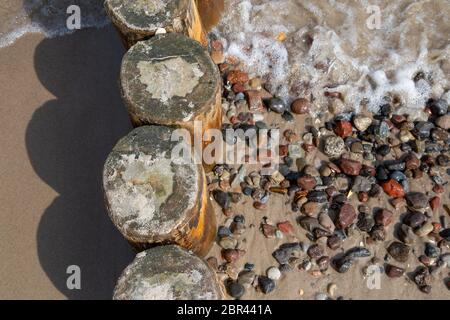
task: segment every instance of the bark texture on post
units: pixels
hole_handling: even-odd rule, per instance
[[[156,244],[169,244],[174,243],[193,251],[200,256],[206,255],[213,244],[216,232],[216,223],[215,214],[208,196],[205,174],[201,165],[195,164],[191,161],[184,161],[179,157],[172,157],[172,151],[176,146],[182,147],[186,150],[190,149],[187,145],[171,141],[173,128],[162,126],[144,126],[135,129],[119,141],[106,160],[103,173],[103,184],[107,209],[113,222],[128,241],[139,251],[144,250]]]
[[[170,33],[174,32],[183,34],[195,40],[200,42],[203,46],[207,45],[206,33],[203,27],[195,0],[106,0],[105,7],[107,13],[116,27],[119,31],[128,49],[138,41],[144,40],[154,36],[158,28],[163,28]]]
[[[214,273],[206,263],[196,256],[185,250],[175,245],[169,245],[152,248],[138,254],[133,262],[124,270],[115,287],[113,299],[118,300],[218,300],[222,298],[222,294]]]
[[[212,128],[220,129],[222,119],[221,98],[221,79],[217,68],[204,48],[191,39],[179,34],[165,34],[156,36],[149,40],[139,42],[126,53],[123,59],[121,69],[121,85],[122,95],[134,126],[150,124],[164,125],[187,128],[193,134],[194,121],[202,121],[203,131]]]

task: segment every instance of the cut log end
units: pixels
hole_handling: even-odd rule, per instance
[[[220,128],[222,115],[221,108],[221,80],[218,70],[203,47],[196,42],[182,35],[176,34],[157,35],[149,40],[140,42],[133,46],[123,58],[121,73],[121,85],[123,97],[134,125],[157,124],[182,127],[192,130],[194,121],[201,121],[205,130],[211,128]]]
[[[210,204],[207,195],[205,177],[202,166],[195,164],[189,159],[184,160],[172,155],[172,150],[177,146],[183,146],[177,141],[171,141],[173,129],[163,126],[144,126],[136,129],[120,140],[109,155],[104,166],[103,181],[106,203],[111,219],[127,240],[139,250],[143,250],[155,244],[176,243],[201,255],[205,255],[209,250],[214,240],[216,228],[214,212],[209,211]]]
[[[145,251],[138,254],[135,259],[124,271],[119,279],[115,288],[113,298],[116,300],[218,300],[222,298],[222,294],[214,273],[207,265],[206,263],[196,256],[178,246],[172,245],[157,247]]]
[[[138,1],[120,0],[105,0],[105,7],[106,11],[125,41],[128,48],[137,42],[148,38],[154,36],[158,29],[164,28],[166,32],[172,32],[181,33],[186,35],[206,46],[207,42],[206,33],[202,25],[195,0],[142,0]]]

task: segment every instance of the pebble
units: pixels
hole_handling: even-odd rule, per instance
[[[354,262],[354,260],[348,257],[345,256],[335,261],[335,265],[336,269],[339,273],[346,273],[352,266]]]
[[[229,194],[220,190],[216,189],[215,191],[214,189],[213,196],[214,198],[219,205],[220,206],[225,209],[230,207],[231,202],[231,198]]]
[[[281,277],[281,273],[279,269],[280,268],[274,267],[270,267],[267,271],[267,277],[273,280],[279,280]]]
[[[445,115],[448,111],[448,104],[446,100],[444,99],[439,99],[432,101],[432,103],[430,104],[430,108],[433,114],[437,116],[441,116]]]
[[[339,166],[343,173],[344,173],[351,176],[358,176],[362,168],[362,164],[358,161],[344,158],[341,158],[339,162]]]
[[[280,114],[284,113],[286,110],[286,105],[283,100],[282,100],[278,98],[271,98],[268,103],[268,107],[270,110]]]
[[[310,246],[307,251],[308,256],[312,259],[317,259],[322,256],[323,256],[324,252],[324,251],[319,245],[315,244],[311,246]]]
[[[345,204],[340,208],[337,220],[337,226],[342,229],[345,229],[353,223],[357,216],[355,210],[352,205],[348,204]]]
[[[342,121],[336,121],[336,125],[334,130],[336,134],[342,138],[345,138],[351,136],[353,130],[352,125],[349,121],[345,121],[341,120]]]
[[[447,241],[450,241],[450,228],[446,229],[445,229],[440,232],[439,235]]]
[[[440,117],[436,120],[436,125],[441,128],[446,130],[450,129],[450,115],[444,115]]]
[[[369,117],[361,115],[358,115],[353,118],[353,123],[356,129],[357,129],[362,132],[366,131],[370,126],[372,123],[372,119]]]
[[[328,294],[332,297],[334,296],[338,288],[336,284],[332,283],[330,283],[329,285],[328,283],[327,290]]]
[[[317,183],[315,178],[310,175],[304,175],[297,180],[297,185],[303,189],[304,190],[309,190],[307,191],[314,189]]]
[[[228,291],[229,295],[236,299],[238,299],[242,297],[245,293],[246,292],[245,288],[241,283],[233,281],[230,281],[230,282],[227,289],[228,289]]]
[[[439,258],[440,254],[441,254],[441,250],[436,246],[430,243],[426,243],[425,246],[425,255],[430,258],[435,258],[435,259]]]
[[[411,248],[408,246],[404,244],[397,241],[395,241],[389,246],[387,250],[388,252],[396,261],[405,263],[408,260]]]
[[[334,223],[330,217],[327,213],[322,212],[322,213],[319,214],[318,219],[321,226],[334,233],[335,227]]]
[[[250,270],[245,270],[241,272],[240,272],[238,276],[238,282],[245,287],[249,288],[253,283],[256,276],[255,272]]]
[[[396,198],[403,197],[405,194],[404,190],[401,184],[396,181],[397,180],[391,179],[387,181],[382,183],[381,182],[381,186],[385,192],[387,194],[391,197]]]
[[[375,225],[375,221],[372,216],[373,215],[367,214],[360,214],[359,217],[357,224],[357,226],[361,231],[370,232]]]
[[[392,211],[385,209],[384,209],[377,211],[377,213],[375,215],[375,220],[377,224],[382,226],[386,226],[390,225],[393,221],[393,217],[394,215]]]
[[[358,258],[362,258],[371,256],[371,254],[369,250],[363,247],[355,247],[351,249],[350,249],[346,252],[345,256],[352,259]]]
[[[309,113],[310,109],[310,104],[308,100],[304,98],[301,98],[294,100],[292,104],[291,105],[291,111],[296,114],[305,114]]]
[[[414,211],[407,214],[404,219],[403,222],[404,223],[412,228],[415,228],[423,224],[426,220],[426,216],[420,212],[416,211]]]
[[[267,294],[271,292],[275,289],[275,282],[271,279],[265,276],[259,276],[258,279],[258,283],[261,290],[264,294]]]
[[[235,249],[237,245],[237,240],[231,237],[222,237],[219,242],[219,246],[224,249]]]
[[[345,150],[346,147],[344,141],[341,137],[335,136],[328,136],[324,141],[324,153],[328,156],[332,158],[336,158],[340,156]]]
[[[387,264],[385,269],[386,275],[390,278],[397,278],[403,276],[404,272],[405,274],[405,269],[389,264]]]
[[[429,221],[427,222],[426,222],[421,226],[414,231],[415,234],[420,237],[424,237],[430,234],[434,229],[433,223]]]
[[[356,176],[353,182],[352,189],[352,191],[357,192],[369,192],[371,189],[372,185],[374,181],[370,178],[360,176]]]

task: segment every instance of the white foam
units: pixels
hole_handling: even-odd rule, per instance
[[[317,109],[326,110],[329,102],[323,93],[325,89],[342,92],[346,106],[358,110],[363,106],[375,113],[388,96],[396,96],[405,103],[397,112],[408,112],[418,116],[428,98],[440,97],[449,86],[450,80],[445,70],[441,69],[439,62],[450,58],[450,44],[447,36],[450,31],[450,2],[440,2],[432,6],[423,1],[403,0],[395,1],[381,0],[368,2],[364,1],[306,0],[301,2],[286,0],[271,1],[267,0],[227,0],[228,10],[214,33],[225,42],[226,54],[240,58],[246,65],[245,69],[252,75],[259,75],[264,77],[272,93],[288,101],[300,96],[314,96]],[[366,20],[369,15],[366,11],[369,4],[379,5],[381,10],[381,30],[368,30]],[[428,80],[413,81],[417,72],[423,72]],[[276,36],[281,32],[287,33],[287,39],[281,43]]]

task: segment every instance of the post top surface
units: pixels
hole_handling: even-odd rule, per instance
[[[176,245],[169,245],[156,247],[137,254],[135,259],[124,271],[118,281],[114,293],[114,299],[119,300],[200,300],[209,300],[220,299],[220,292],[213,271],[200,258]]]
[[[173,23],[174,18],[184,14],[186,0],[135,0],[131,1],[127,0],[105,0],[105,6],[106,10],[111,18],[119,27],[127,30],[130,32],[153,32],[159,28],[163,28]]]
[[[111,218],[115,224],[128,240],[145,243],[152,239],[168,236],[181,223],[186,219],[186,212],[193,209],[202,190],[203,176],[201,166],[172,156],[172,151],[177,146],[184,146],[188,148],[185,144],[171,141],[171,136],[174,129],[161,126],[144,126],[135,129],[117,143],[105,162],[103,177],[103,182],[106,200]]]
[[[121,70],[121,85],[124,98],[131,113],[148,123],[153,123],[169,125],[178,124],[194,120],[197,115],[207,111],[214,103],[219,89],[220,77],[217,69],[208,54],[198,42],[180,34],[170,33],[155,36],[149,40],[139,42],[130,49],[123,58]]]

